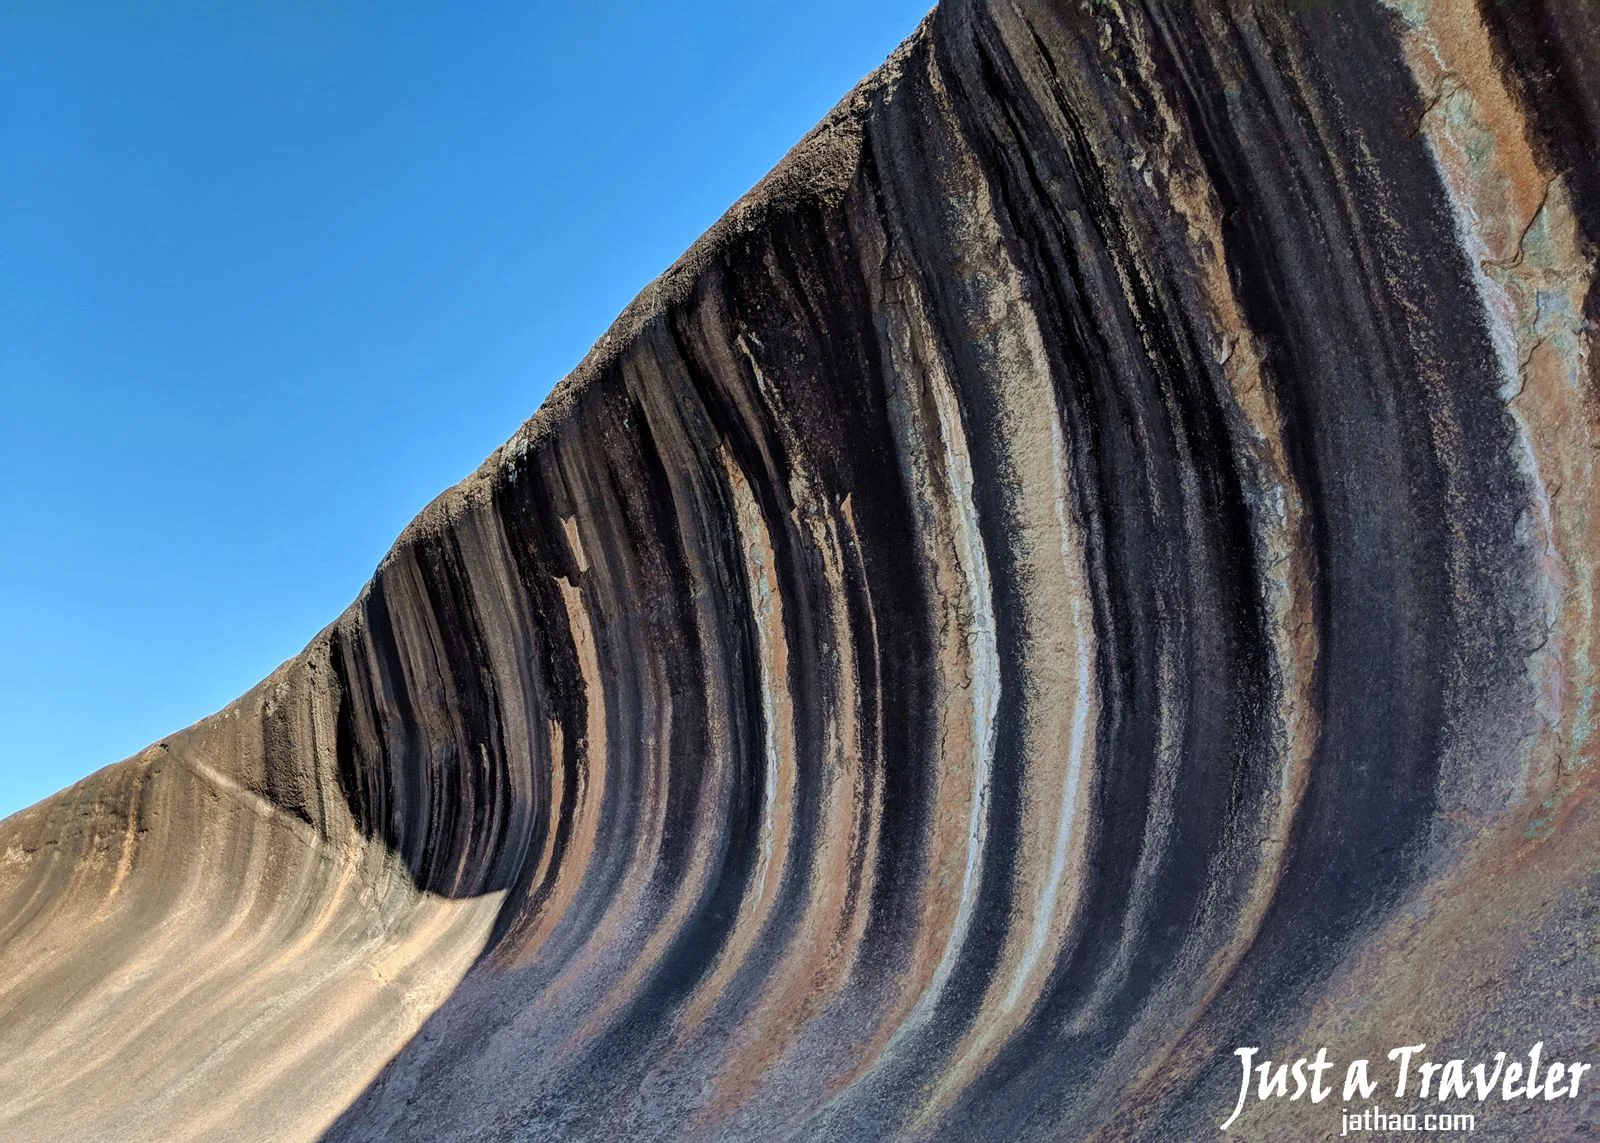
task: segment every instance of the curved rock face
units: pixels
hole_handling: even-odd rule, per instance
[[[0,1136],[10,1139],[1175,1139],[1211,1137],[1238,1097],[1240,1045],[1278,1061],[1325,1047],[1336,1062],[1426,1042],[1435,1058],[1527,1052],[1574,1060],[1596,1051],[1596,394],[1589,319],[1600,212],[1600,25],[1578,4],[1066,4],[951,1],[632,308],[527,427],[408,529],[357,602],[301,654],[230,708],[0,826]],[[1577,1099],[1471,1103],[1482,1138],[1565,1138],[1586,1120],[1587,1090]],[[1252,1101],[1231,1131],[1244,1139],[1340,1134],[1339,1094],[1327,1102]]]

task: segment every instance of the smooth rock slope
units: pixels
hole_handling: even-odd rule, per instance
[[[404,533],[358,601],[293,660],[226,710],[0,825],[0,1137],[9,1140],[1209,1139],[1235,1102],[1240,1045],[1281,1060],[1324,1046],[1341,1061],[1421,1042],[1440,1058],[1527,1051],[1597,1063],[1596,489],[1595,252],[1600,233],[1600,17],[1564,0],[1307,3],[949,1],[634,306],[526,427]],[[1593,1121],[1589,1098],[1478,1103],[1478,1138],[1566,1139]],[[1338,1136],[1339,1100],[1252,1104],[1229,1134],[1246,1139]]]

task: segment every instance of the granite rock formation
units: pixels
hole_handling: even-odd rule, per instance
[[[1350,1058],[1423,1042],[1452,1057],[1528,1049],[1597,1062],[1596,419],[1593,276],[1600,225],[1600,16],[1565,0],[1300,2],[951,0],[631,308],[527,426],[405,531],[358,600],[301,653],[229,708],[0,825],[0,1138],[22,1140],[1204,1139],[1214,1137],[1239,1087],[1234,1047]],[[1567,1139],[1594,1106],[1585,1099],[1477,1104],[1479,1138]],[[1339,1100],[1251,1105],[1229,1134],[1246,1139],[1337,1136]]]

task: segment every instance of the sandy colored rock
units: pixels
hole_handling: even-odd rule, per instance
[[[1596,556],[1595,248],[1600,235],[1600,20],[1559,0],[1261,4],[950,0],[636,303],[529,423],[404,532],[358,600],[296,657],[226,710],[0,824],[0,1138],[22,1140],[1202,1139],[1215,1137],[1238,1092],[1238,1045],[1284,1060],[1323,1046],[1343,1061],[1425,1041],[1445,1057],[1527,1052],[1597,1063]],[[1478,1139],[1574,1139],[1594,1119],[1589,1100],[1475,1105]],[[1337,1137],[1340,1103],[1249,1106],[1230,1139]]]

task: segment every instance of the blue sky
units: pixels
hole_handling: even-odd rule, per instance
[[[430,498],[466,474],[521,423],[627,303],[916,26],[931,0],[564,4],[168,0],[156,5],[0,1],[0,426],[0,817],[219,708],[298,650],[352,599],[396,534]]]

